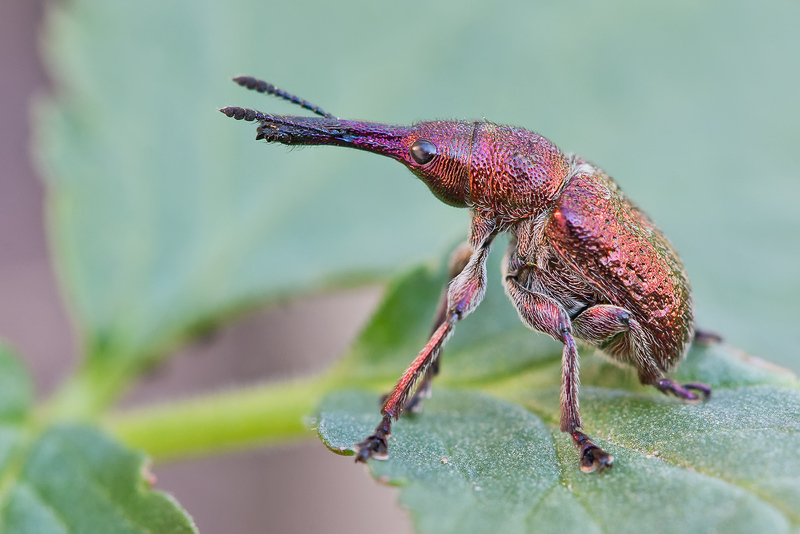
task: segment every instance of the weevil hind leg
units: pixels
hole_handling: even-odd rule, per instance
[[[711,395],[711,387],[705,384],[697,383],[679,384],[672,380],[667,378],[662,378],[652,385],[665,394],[672,395],[689,403],[699,403],[708,400]]]
[[[663,393],[675,396],[687,402],[697,403],[708,399],[711,393],[711,387],[700,383],[679,384],[665,377],[663,371],[646,349],[648,345],[643,330],[637,321],[623,308],[610,305],[597,305],[589,308],[573,319],[573,326],[576,336],[600,347],[604,353],[618,361],[636,367],[641,384],[654,386]]]
[[[591,306],[572,319],[573,331],[576,337],[584,340],[594,345],[601,346],[610,341],[617,336],[626,334],[630,329],[631,315],[629,311],[621,307],[605,304]]]
[[[724,340],[722,336],[714,331],[701,329],[695,329],[693,341],[700,344],[705,345],[712,345],[718,343],[722,343]]]
[[[560,403],[561,416],[560,429],[571,436],[579,455],[579,466],[584,473],[600,472],[613,466],[614,457],[595,444],[586,434],[579,430],[582,426],[579,410],[578,390],[579,386],[579,357],[573,333],[573,325],[564,307],[548,295],[532,292],[521,285],[517,279],[517,272],[507,272],[505,279],[506,291],[519,313],[521,320],[530,328],[547,334],[564,344],[562,356],[562,375]]]

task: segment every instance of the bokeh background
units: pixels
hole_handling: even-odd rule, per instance
[[[81,351],[60,295],[48,248],[43,211],[45,190],[31,160],[30,100],[53,88],[41,64],[39,44],[44,1],[6,0],[0,5],[0,123],[0,336],[25,356],[41,396],[48,395],[75,365]],[[173,494],[191,512],[201,532],[259,533],[368,532],[378,523],[385,533],[404,533],[412,531],[406,514],[396,506],[396,490],[377,486],[362,468],[353,466],[351,459],[332,454],[317,440],[163,465],[154,468],[158,487]],[[123,403],[130,406],[232,387],[239,384],[304,375],[323,369],[344,351],[380,298],[381,288],[374,285],[359,290],[335,292],[278,303],[266,311],[254,313],[188,347],[144,379]],[[314,336],[296,326],[301,323],[314,325]]]
[[[75,42],[42,34],[45,2],[4,0],[0,5],[0,335],[14,345],[33,369],[40,394],[46,396],[75,364],[82,347],[69,318],[90,312],[65,305],[56,278],[72,279],[69,270],[54,271],[45,222],[45,187],[32,162],[30,106],[37,96],[62,90],[52,69],[71,72],[76,78],[118,61],[144,89],[162,97],[165,109],[192,110],[168,124],[211,131],[220,148],[215,167],[256,180],[285,177],[288,183],[305,183],[331,207],[316,220],[306,215],[320,204],[299,202],[299,223],[278,229],[283,253],[276,259],[253,253],[253,279],[296,270],[293,288],[308,280],[318,286],[325,275],[294,269],[305,241],[338,243],[333,276],[356,270],[390,272],[439,255],[461,234],[465,216],[436,203],[402,168],[368,155],[322,150],[287,151],[254,144],[251,129],[214,115],[214,108],[235,103],[288,113],[298,110],[226,84],[229,76],[244,73],[264,77],[342,116],[401,123],[433,118],[484,118],[528,127],[602,165],[661,226],[683,256],[694,285],[699,322],[748,352],[800,372],[797,319],[800,212],[800,174],[794,161],[800,144],[799,4],[787,1],[749,2],[602,3],[508,2],[467,7],[456,2],[402,4],[237,2],[224,9],[196,8],[200,15],[179,17],[183,4],[130,6],[132,13],[152,9],[152,27],[144,15],[128,28],[105,12],[81,13],[91,2],[60,3],[90,25],[69,28],[73,37],[104,35],[95,29],[106,24],[113,41],[88,43],[86,49],[107,50],[111,58],[87,55],[86,62],[51,62],[49,74],[41,55],[42,42],[55,60],[61,59],[55,45]],[[407,517],[393,504],[395,491],[377,485],[347,459],[331,455],[318,441],[157,466],[158,486],[171,492],[194,516],[202,532],[311,532],[410,531]],[[381,294],[373,274],[367,287],[290,299],[273,297],[269,308],[249,314],[182,349],[138,385],[123,401],[129,406],[260,381],[296,376],[322,369],[347,347]],[[206,93],[147,76],[154,57],[187,72]],[[139,114],[136,98],[119,91],[119,116],[98,116],[117,132],[128,126],[113,121]],[[91,89],[74,83],[69,94],[92,101]],[[174,227],[164,231],[180,238],[183,220],[178,208]],[[266,231],[257,242],[263,250],[278,238]],[[185,190],[178,189],[165,198],[178,207]],[[109,70],[110,83],[123,87],[127,79]],[[98,178],[113,185],[114,175]],[[197,52],[188,62],[186,49]]]

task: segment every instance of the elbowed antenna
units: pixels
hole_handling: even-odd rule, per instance
[[[336,117],[331,114],[324,111],[318,106],[314,105],[307,101],[284,91],[265,81],[249,76],[240,76],[233,78],[234,82],[248,89],[256,91],[260,93],[269,94],[282,98],[325,118],[335,119]],[[238,121],[244,118],[249,121],[256,120],[262,120],[253,114],[253,118],[235,117]],[[255,110],[245,110],[249,112]]]
[[[236,120],[244,120],[249,122],[256,121],[264,122],[267,118],[265,114],[259,111],[251,109],[233,106],[229,106],[218,110],[227,116]]]
[[[329,145],[348,146],[356,148],[364,148],[358,146],[356,141],[361,137],[368,137],[374,132],[368,129],[362,132],[359,127],[372,125],[369,123],[360,123],[332,118],[325,118],[302,116],[288,116],[274,115],[255,110],[233,106],[229,106],[218,110],[229,117],[238,120],[255,121],[260,123],[257,129],[256,140],[264,139],[268,142],[277,142],[288,145]]]

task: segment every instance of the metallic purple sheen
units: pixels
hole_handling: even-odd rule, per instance
[[[450,282],[443,293],[430,339],[387,396],[381,410],[383,417],[374,433],[356,446],[356,461],[387,458],[391,423],[406,409],[418,410],[439,367],[439,355],[456,324],[478,306],[487,288],[485,264],[494,238],[503,231],[511,236],[502,278],[508,295],[526,326],[562,342],[561,430],[570,434],[579,456],[579,468],[585,472],[601,471],[613,465],[614,457],[597,446],[583,431],[578,402],[579,364],[576,337],[598,347],[611,358],[636,369],[641,382],[690,402],[707,398],[711,390],[703,384],[679,385],[664,376],[684,357],[694,334],[693,306],[688,278],[676,251],[649,218],[623,194],[616,183],[601,169],[561,150],[544,137],[525,129],[478,121],[432,121],[403,126],[336,119],[310,103],[253,78],[241,77],[236,81],[246,87],[282,97],[316,113],[319,117],[281,116],[235,107],[220,110],[230,117],[258,122],[257,139],[289,145],[336,145],[372,152],[400,161],[427,185],[434,195],[449,205],[470,208],[472,217],[468,241],[457,250],[450,265]]]

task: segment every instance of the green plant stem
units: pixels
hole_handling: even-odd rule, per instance
[[[340,383],[335,374],[329,372],[299,380],[261,385],[163,405],[109,414],[104,421],[104,426],[129,446],[144,450],[157,462],[179,457],[195,456],[220,451],[293,440],[311,435],[308,418],[323,397]]]
[[[70,419],[75,420],[92,420],[98,418],[124,392],[127,387],[138,375],[139,371],[133,362],[128,366],[116,364],[103,365],[99,364],[93,365],[85,364],[76,371],[69,379],[65,381],[44,406],[41,415],[44,420]]]

